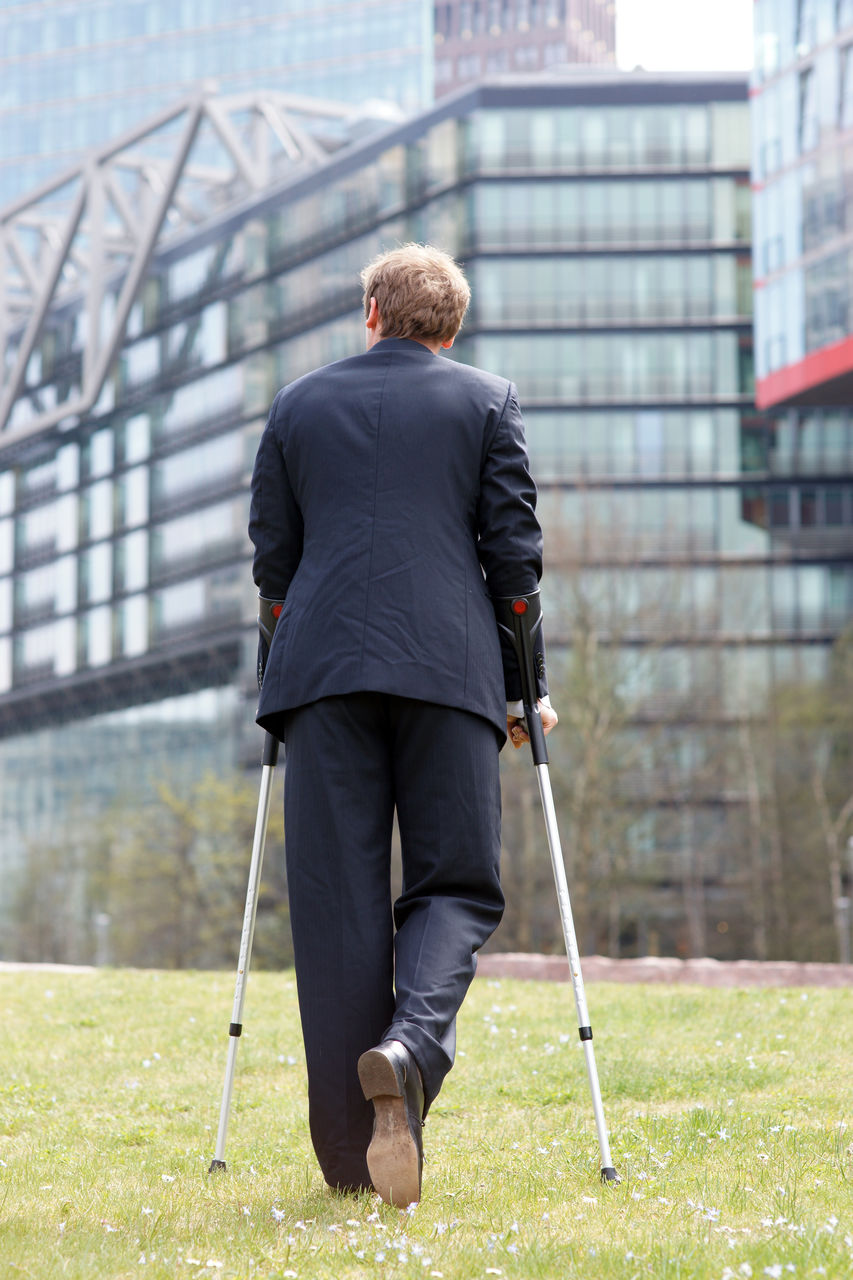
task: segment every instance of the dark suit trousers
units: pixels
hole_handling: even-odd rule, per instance
[[[285,817],[287,873],[298,992],[307,1063],[311,1136],[323,1174],[332,1187],[370,1186],[365,1156],[372,1132],[373,1106],[362,1097],[357,1074],[358,1056],[386,1037],[407,1045],[421,1069],[428,1107],[453,1063],[456,1015],[475,971],[475,953],[500,922],[504,901],[499,881],[500,801],[497,736],[493,725],[477,715],[448,707],[375,692],[325,698],[287,713],[286,726]],[[401,836],[404,889],[391,910],[390,849],[395,807]]]

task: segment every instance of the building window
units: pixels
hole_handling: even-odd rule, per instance
[[[817,145],[818,135],[817,85],[814,68],[809,68],[799,75],[798,118],[798,143],[800,152],[811,150]]]
[[[841,526],[844,522],[843,499],[843,491],[839,489],[828,489],[825,494],[825,524],[829,527]]]
[[[840,74],[839,79],[840,87],[838,121],[841,128],[848,128],[853,127],[853,44],[843,47],[840,51]]]
[[[450,36],[452,32],[452,6],[448,3],[440,3],[435,5],[435,35],[444,39]]]
[[[543,61],[545,66],[548,67],[568,61],[568,49],[565,41],[556,41],[556,42],[545,45],[543,52]]]
[[[836,0],[836,30],[840,31],[848,26],[853,25],[853,0]]]
[[[770,507],[770,520],[771,526],[777,528],[790,526],[791,522],[790,513],[790,490],[771,490]]]
[[[817,0],[797,0],[796,31],[796,53],[799,58],[806,55],[816,42],[817,30]]]
[[[818,523],[818,496],[817,491],[810,489],[800,491],[800,518],[799,522],[801,527],[815,527]]]
[[[505,72],[509,70],[509,50],[505,49],[501,49],[488,54],[486,60],[486,72],[492,74]]]
[[[481,73],[482,60],[480,54],[461,55],[457,60],[457,78],[461,80],[474,79]]]
[[[515,49],[515,65],[520,69],[534,69],[538,67],[539,61],[539,51],[537,46],[533,45],[523,45]]]
[[[770,237],[764,242],[762,254],[762,272],[765,277],[782,268],[784,260],[784,240],[781,234]]]

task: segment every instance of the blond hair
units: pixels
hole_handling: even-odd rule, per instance
[[[461,269],[450,255],[430,245],[409,243],[375,257],[361,272],[364,295],[365,315],[369,315],[371,297],[376,299],[383,337],[421,338],[441,342],[453,340],[460,328],[470,299],[470,288]]]

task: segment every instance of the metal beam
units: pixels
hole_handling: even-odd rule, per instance
[[[0,211],[0,352],[16,353],[0,361],[0,446],[46,431],[64,419],[86,413],[97,400],[124,339],[129,313],[158,247],[266,187],[282,161],[297,167],[322,164],[333,147],[312,136],[311,122],[334,120],[344,123],[354,114],[351,106],[273,93],[187,98],[91,153],[80,163]],[[39,405],[37,383],[27,392],[26,372],[53,309],[71,304],[84,311],[83,387],[70,387],[66,400],[45,411]],[[14,429],[10,426],[17,401],[29,395],[31,415]],[[110,292],[119,294],[108,326],[102,320],[105,300]]]

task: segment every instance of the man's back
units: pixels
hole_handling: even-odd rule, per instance
[[[497,636],[488,595],[534,590],[541,570],[539,529],[533,512],[534,490],[527,470],[520,416],[511,383],[437,356],[419,342],[394,338],[381,341],[365,354],[323,368],[284,389],[276,400],[260,451],[253,496],[252,538],[256,545],[255,574],[263,595],[285,599],[264,681],[258,716],[265,727],[277,732],[282,711],[323,696],[367,690],[420,698],[472,711],[503,727],[506,705]],[[289,490],[287,503],[265,502],[265,493],[280,493],[283,485]]]

